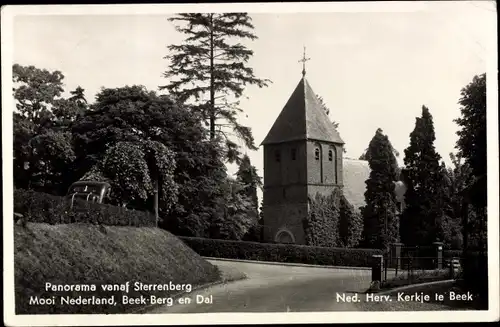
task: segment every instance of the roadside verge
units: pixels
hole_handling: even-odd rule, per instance
[[[320,265],[303,264],[295,263],[285,263],[281,262],[261,261],[254,260],[234,259],[220,258],[210,257],[202,257],[207,260],[220,261],[224,261],[237,262],[257,264],[273,265],[284,266],[290,266],[305,267],[314,268],[337,269],[361,270],[371,271],[371,267],[356,267],[342,266]]]

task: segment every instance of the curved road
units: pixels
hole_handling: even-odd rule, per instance
[[[191,304],[175,304],[171,307],[163,306],[152,309],[147,313],[197,313],[220,312],[277,312],[332,311],[360,311],[353,303],[337,301],[337,293],[351,295],[365,291],[370,284],[371,270],[341,269],[276,265],[228,261],[208,260],[213,264],[219,266],[223,272],[240,271],[247,275],[247,279],[214,286],[190,293],[185,296],[192,299]],[[208,298],[212,297],[213,301],[209,304],[197,304],[195,300],[198,294]]]

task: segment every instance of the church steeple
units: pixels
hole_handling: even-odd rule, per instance
[[[309,61],[310,59],[311,58],[306,58],[306,47],[304,46],[303,58],[300,60],[298,61],[300,62],[304,63],[303,64],[302,76],[305,77],[306,72],[305,65],[306,61]]]
[[[333,125],[320,104],[315,93],[304,76],[303,76],[284,107],[262,143],[262,145],[304,140],[313,140],[329,142],[340,144],[344,143],[335,127]],[[305,74],[305,68],[302,73]]]

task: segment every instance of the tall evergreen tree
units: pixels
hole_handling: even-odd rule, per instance
[[[255,85],[263,87],[268,85],[269,80],[256,78],[252,69],[246,65],[254,53],[238,41],[254,40],[258,37],[253,33],[254,27],[251,22],[251,17],[246,13],[187,13],[176,15],[168,20],[179,23],[175,29],[186,36],[183,43],[178,45],[171,45],[167,48],[173,53],[164,58],[171,60],[168,69],[163,76],[169,80],[169,84],[160,87],[161,90],[165,89],[178,101],[189,106],[194,111],[200,114],[201,119],[209,125],[210,139],[215,139],[217,134],[221,135],[225,141],[226,156],[229,162],[239,161],[241,154],[238,146],[232,139],[232,135],[243,140],[247,148],[257,151],[251,129],[238,123],[238,114],[243,111],[239,106],[246,85]]]
[[[364,246],[386,249],[389,244],[399,240],[399,225],[396,213],[396,208],[394,188],[394,183],[397,179],[397,162],[390,142],[387,136],[383,134],[383,131],[379,128],[376,132],[369,145],[368,151],[370,155],[368,160],[371,172],[369,178],[366,182],[367,188],[365,195],[366,206],[362,207],[362,212],[364,224],[363,236]]]
[[[441,158],[434,148],[435,134],[432,116],[427,107],[423,106],[421,117],[417,117],[415,127],[410,136],[410,145],[405,151],[405,177],[408,189],[405,195],[405,207],[401,219],[401,234],[403,242],[408,245],[430,245],[437,240],[443,240],[442,220],[444,215],[443,200],[443,170],[439,163]]]

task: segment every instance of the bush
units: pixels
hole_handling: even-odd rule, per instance
[[[359,249],[337,248],[317,247],[301,245],[287,244],[259,243],[254,242],[234,241],[188,237],[179,237],[184,242],[196,252],[202,256],[220,258],[252,260],[291,263],[298,263],[320,265],[330,265],[360,267],[370,267],[372,255],[383,253],[376,249]]]
[[[14,211],[23,215],[23,219],[28,222],[55,224],[80,223],[89,223],[113,226],[154,227],[156,224],[154,215],[148,212],[129,210],[125,208],[104,204],[93,203],[81,200],[75,201],[73,208],[70,207],[71,205],[70,201],[65,198],[37,192],[17,189],[14,192]]]

